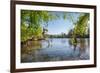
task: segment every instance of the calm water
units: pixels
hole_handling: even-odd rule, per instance
[[[67,60],[65,61],[72,60],[88,60],[89,58],[89,39],[83,39],[85,38],[81,39],[76,39],[78,40],[78,44],[77,44],[76,48],[72,45],[69,43],[69,39],[63,38],[55,38],[51,39],[38,41],[30,41],[23,45],[22,44],[21,53],[21,62],[40,62],[55,61],[62,61]]]

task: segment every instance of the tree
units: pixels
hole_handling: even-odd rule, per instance
[[[49,25],[47,24],[48,22],[49,21],[57,18],[57,16],[53,14],[48,12],[49,11],[41,11],[27,10],[21,10],[21,40],[22,42],[28,40],[26,39],[36,38],[34,39],[41,37],[42,37],[42,32],[43,32],[42,28],[43,30],[42,26],[46,27]],[[45,25],[42,25],[43,24]]]
[[[85,13],[80,15],[76,23],[74,24],[75,25],[73,29],[73,31],[71,31],[69,33],[71,33],[72,36],[71,36],[72,38],[70,40],[73,45],[77,45],[77,40],[76,39],[77,37],[83,37],[86,36],[87,33],[88,33],[89,36],[89,27],[88,28],[89,24],[88,24],[88,21],[89,21],[89,13]],[[86,33],[86,32],[88,32]]]
[[[79,19],[76,23],[75,25],[73,34],[75,35],[79,34],[77,35],[83,36],[87,33],[85,32],[88,31],[88,25],[89,17],[89,13],[85,13],[85,14],[80,15]]]

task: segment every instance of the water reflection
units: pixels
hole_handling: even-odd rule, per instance
[[[78,55],[80,59],[88,59],[89,57],[89,39],[84,39],[80,38],[82,39],[77,39],[77,45],[74,45],[74,52],[77,51],[75,52],[79,51]],[[85,57],[84,58],[84,56],[85,56]]]
[[[77,43],[78,41],[77,45],[72,45],[69,40],[70,39],[62,38],[58,38],[60,39],[54,38],[51,39],[38,41],[29,41],[21,46],[21,62],[38,62],[53,61],[60,61],[67,60],[65,61],[70,60],[88,60],[89,58],[89,39],[81,38],[82,39],[77,39]]]

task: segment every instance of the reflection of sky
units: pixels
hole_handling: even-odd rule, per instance
[[[67,34],[68,33],[70,29],[72,29],[74,24],[73,23],[70,19],[69,21],[68,15],[71,15],[74,21],[75,22],[76,22],[78,17],[79,17],[80,13],[71,12],[67,12],[66,15],[66,19],[60,18],[59,18],[55,20],[49,21],[48,24],[48,34],[57,34],[66,33]],[[59,13],[56,12],[55,11],[55,15],[56,13],[60,15],[61,15],[65,12],[58,12]]]

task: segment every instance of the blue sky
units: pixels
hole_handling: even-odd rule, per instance
[[[74,27],[74,25],[72,21],[67,18],[65,19],[61,18],[57,18],[59,19],[53,20],[48,22],[48,34],[57,34],[66,33],[66,35],[69,31],[70,30]],[[69,12],[66,14],[70,14],[72,17],[74,21],[75,22],[76,22],[80,14],[81,13]],[[65,12],[59,12],[59,15],[63,15],[61,14]],[[55,11],[55,13],[56,13],[56,12]]]
[[[48,23],[48,34],[54,34],[67,33],[73,26],[72,22],[71,22],[66,19],[67,20],[61,19],[57,19],[59,20],[55,20]]]

